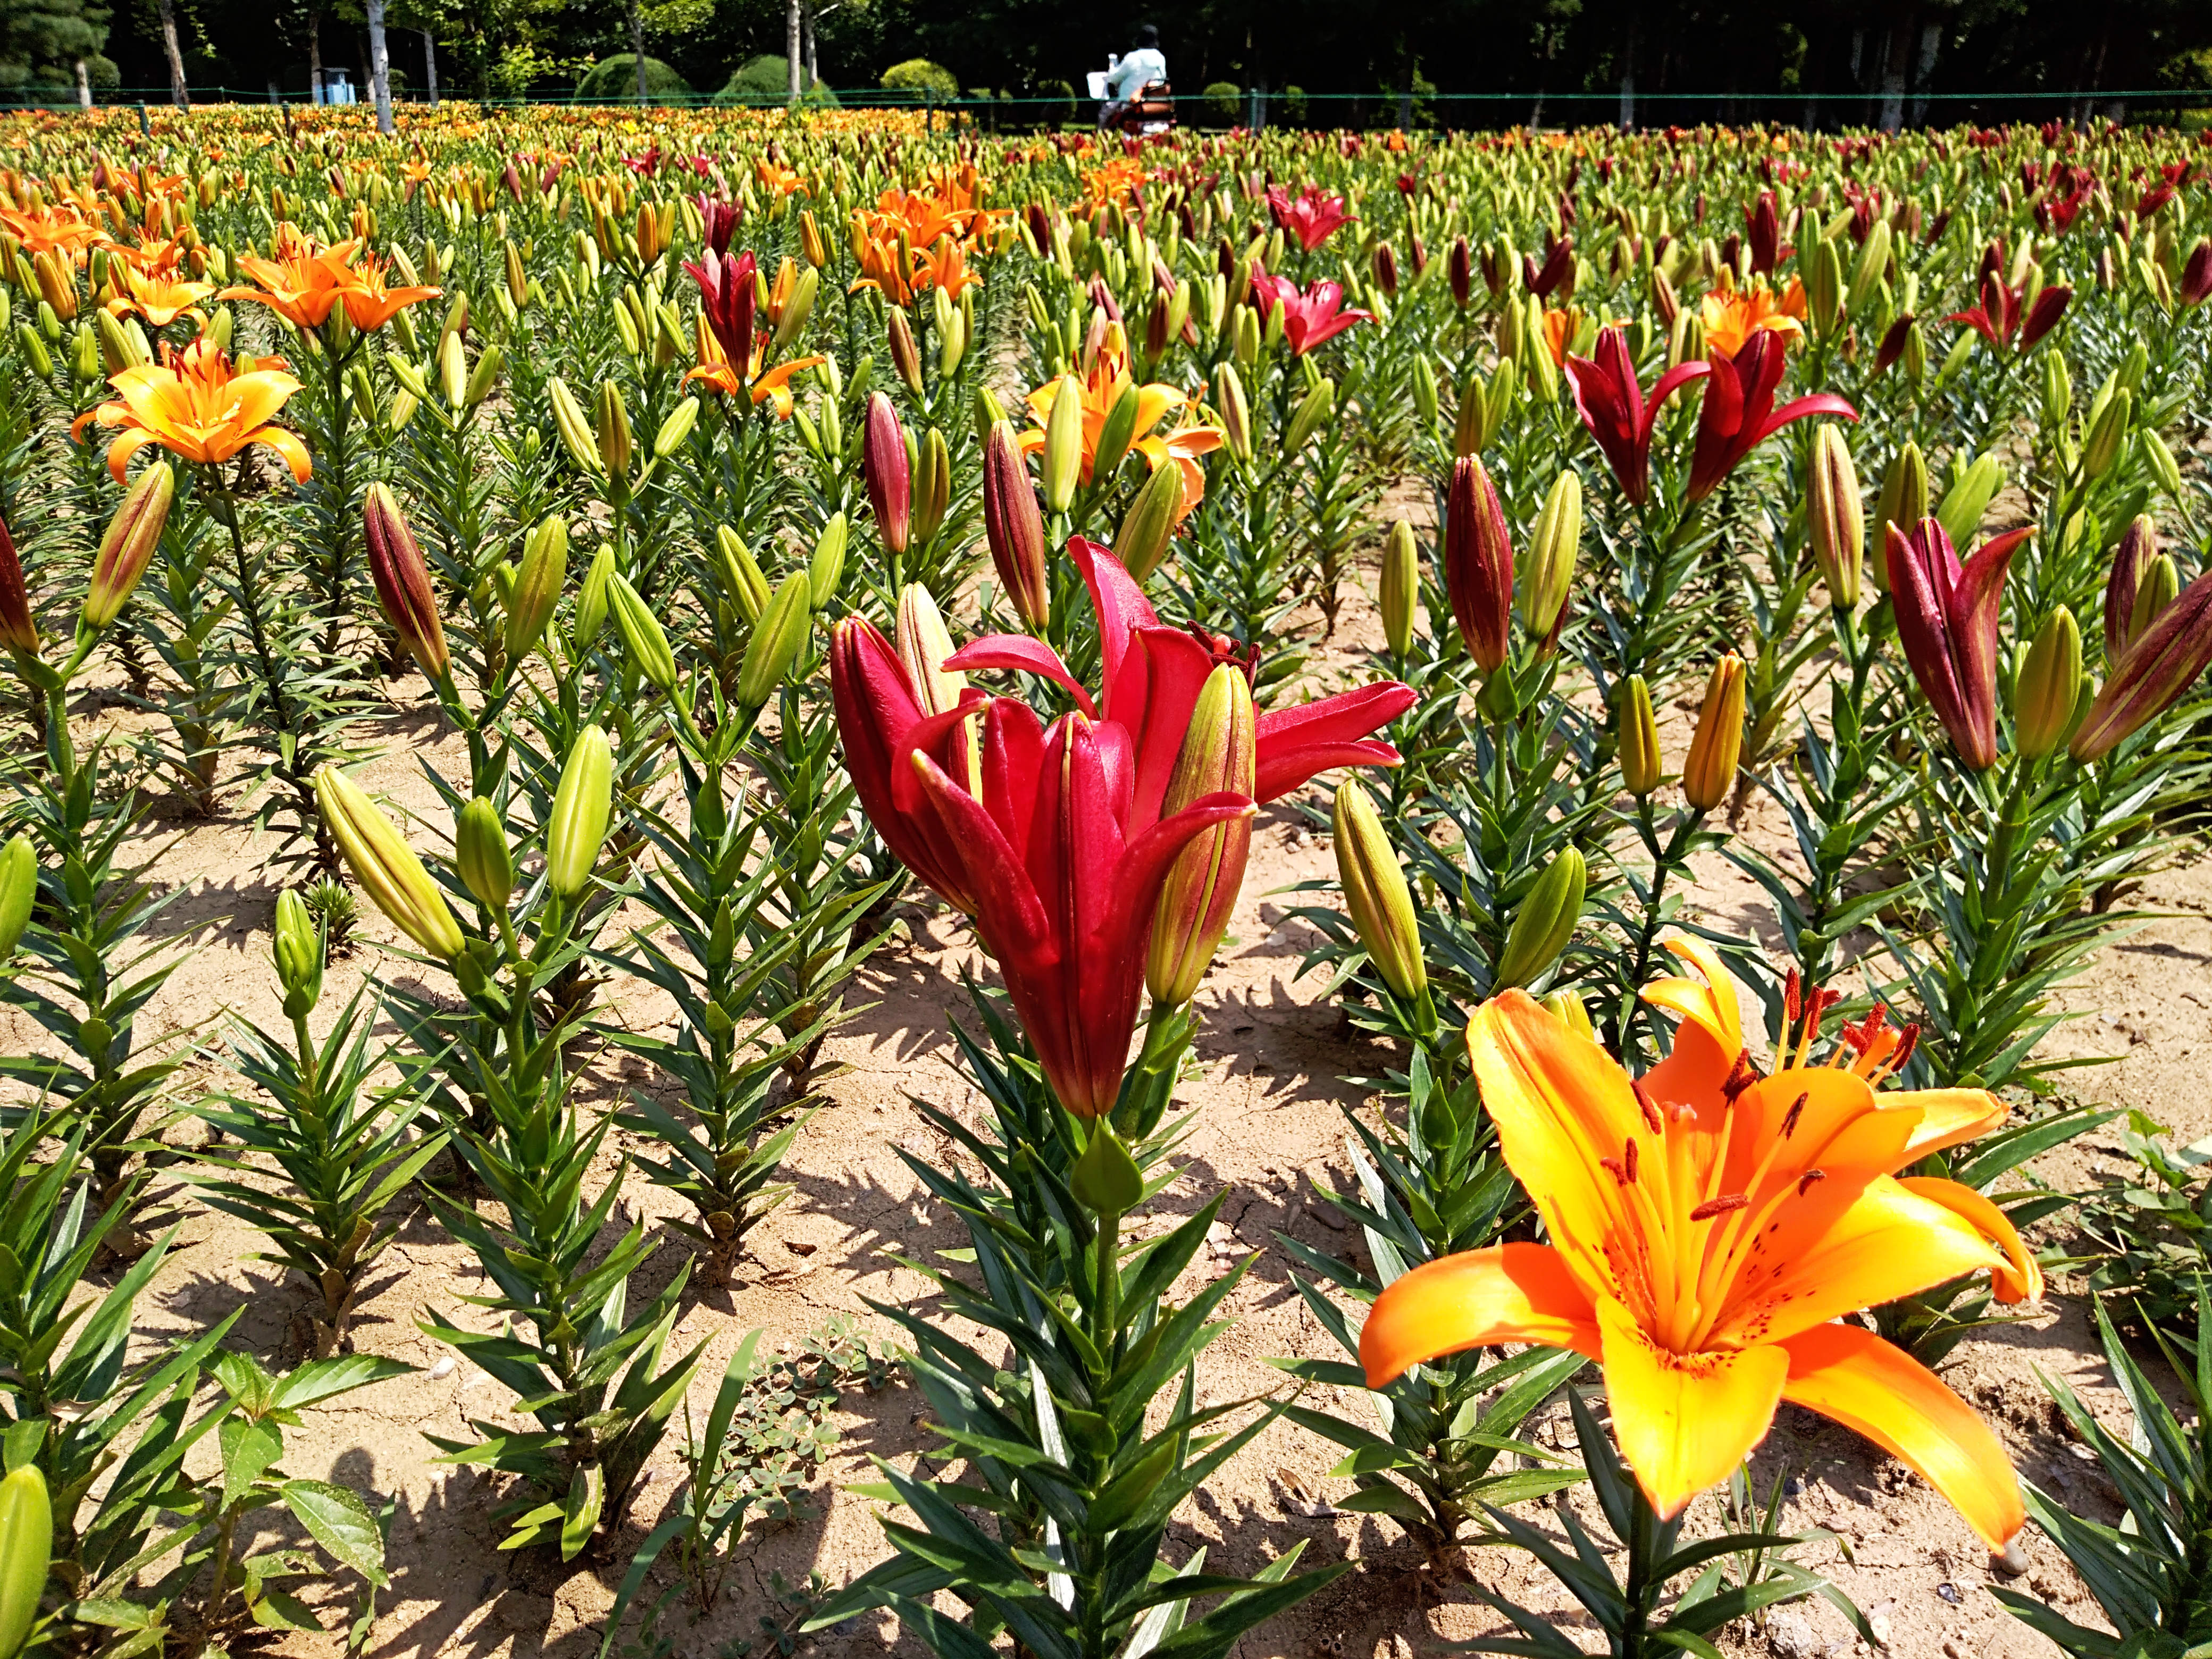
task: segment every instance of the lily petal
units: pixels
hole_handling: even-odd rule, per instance
[[[1360,1335],[1359,1353],[1370,1388],[1382,1388],[1413,1365],[1484,1344],[1511,1341],[1570,1348],[1596,1358],[1600,1348],[1595,1309],[1558,1251],[1546,1245],[1517,1243],[1449,1255],[1417,1266],[1391,1282],[1371,1308]]]
[[[1619,1304],[1606,1298],[1597,1304],[1607,1392],[1617,1441],[1646,1497],[1662,1520],[1674,1517],[1698,1492],[1724,1480],[1767,1434],[1790,1370],[1790,1358],[1774,1346],[1678,1355],[1658,1347]]]

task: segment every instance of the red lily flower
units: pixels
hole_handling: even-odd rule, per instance
[[[1997,759],[1996,677],[2002,582],[2012,555],[2033,531],[2027,527],[1991,538],[1962,562],[1939,521],[1930,516],[1907,532],[1893,523],[1887,526],[1886,557],[1899,636],[1914,675],[1963,762],[1976,772],[1987,769]]]
[[[1678,390],[1712,372],[1705,362],[1686,362],[1662,375],[1645,400],[1623,328],[1613,325],[1600,331],[1594,360],[1569,356],[1565,366],[1580,417],[1607,458],[1620,487],[1632,502],[1641,507],[1648,495],[1650,451],[1657,411]]]
[[[1283,307],[1285,336],[1295,356],[1301,356],[1359,322],[1373,320],[1372,313],[1361,309],[1340,310],[1344,293],[1340,284],[1330,280],[1317,281],[1301,294],[1295,282],[1287,276],[1260,272],[1254,276],[1251,286],[1253,300],[1263,317],[1277,304]]]
[[[1128,735],[1133,783],[1131,824],[1148,823],[1157,818],[1192,710],[1208,673],[1228,655],[1224,641],[1163,625],[1135,582],[1106,549],[1077,536],[1066,544],[1088,586],[1101,637],[1102,695],[1095,699],[1048,645],[1025,635],[996,635],[976,640],[945,660],[947,670],[1018,669],[1042,675],[1068,690],[1087,717]],[[1301,786],[1324,769],[1346,766],[1398,764],[1400,757],[1392,744],[1368,737],[1414,704],[1416,694],[1398,682],[1382,681],[1293,708],[1265,712],[1257,716],[1255,800],[1265,804]]]
[[[702,218],[706,247],[715,255],[725,254],[741,216],[741,208],[728,198],[711,195],[702,191],[693,199]],[[696,157],[695,162],[702,176],[707,170],[706,157]]]
[[[1786,368],[1786,349],[1781,338],[1770,331],[1761,331],[1747,342],[1734,360],[1713,360],[1701,407],[1686,499],[1695,502],[1711,492],[1759,444],[1790,422],[1815,415],[1830,414],[1856,422],[1854,407],[1837,394],[1820,392],[1797,398],[1776,410],[1773,399]]]
[[[1272,185],[1267,192],[1267,207],[1276,224],[1295,238],[1308,253],[1314,252],[1341,225],[1355,221],[1341,197],[1324,193],[1318,185],[1308,185],[1294,203],[1283,185]]]
[[[2071,286],[2063,284],[2046,285],[2023,318],[2022,307],[2026,289],[2011,288],[1994,270],[1984,269],[1980,291],[1981,305],[1948,316],[1947,321],[1964,324],[1980,334],[1994,349],[2005,349],[2018,334],[2018,349],[2025,355],[2058,323],[2071,299]]]
[[[687,262],[684,268],[700,287],[702,313],[732,364],[749,364],[753,349],[753,326],[757,304],[756,257],[750,250],[734,257],[709,248],[698,263]]]

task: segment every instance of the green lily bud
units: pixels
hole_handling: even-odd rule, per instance
[[[1863,559],[1864,516],[1857,475],[1840,428],[1825,422],[1815,431],[1807,502],[1807,518],[1814,553],[1834,606],[1848,611],[1857,605]]]
[[[1520,598],[1522,624],[1547,653],[1555,644],[1572,586],[1583,520],[1583,494],[1578,474],[1570,466],[1559,472],[1540,511],[1531,543]]]
[[[564,520],[557,515],[542,520],[530,533],[506,605],[505,651],[510,661],[519,663],[536,649],[553,617],[564,584],[568,552],[568,532]]]
[[[1433,426],[1440,412],[1440,396],[1434,370],[1425,356],[1416,356],[1412,371],[1413,393],[1417,412],[1425,426]]]
[[[313,781],[319,808],[350,870],[378,908],[421,949],[449,963],[462,954],[466,942],[440,888],[396,829],[353,781],[327,763],[316,771]]]
[[[920,354],[909,320],[903,308],[894,305],[888,310],[887,325],[889,349],[893,366],[903,384],[918,402],[926,401]]]
[[[285,994],[283,1007],[287,1018],[301,1019],[317,1006],[322,987],[325,951],[321,935],[297,891],[288,888],[278,896],[272,927],[274,963]]]
[[[925,543],[937,533],[949,508],[951,483],[951,464],[945,439],[939,430],[933,427],[926,429],[919,443],[912,486],[910,539]]]
[[[1348,778],[1338,787],[1332,816],[1337,865],[1348,911],[1363,945],[1385,982],[1401,999],[1411,1000],[1422,996],[1427,986],[1417,917],[1406,878],[1386,832],[1360,784]]]
[[[1092,458],[1092,481],[1110,479],[1127,453],[1134,434],[1136,420],[1141,399],[1138,388],[1133,381],[1126,382],[1103,421]]]
[[[1224,446],[1237,460],[1249,462],[1253,457],[1249,404],[1234,366],[1224,362],[1217,368],[1214,381],[1214,403],[1222,419]]]
[[[599,387],[595,411],[594,438],[603,471],[617,481],[627,480],[635,447],[628,412],[618,386],[610,380]]]
[[[2118,388],[2094,420],[2083,447],[2081,462],[2083,475],[2091,480],[2102,477],[2116,461],[2133,414],[2133,394],[2124,387]]]
[[[2161,489],[2170,497],[2178,499],[2182,487],[2181,475],[2176,459],[2168,446],[2157,432],[2146,428],[2141,434],[2145,458]],[[2057,359],[2060,353],[2045,353],[2046,360]]]
[[[37,896],[39,871],[35,851],[27,836],[19,833],[0,848],[0,965],[11,960],[28,924]]]
[[[1321,423],[1334,412],[1335,386],[1332,380],[1324,377],[1310,390],[1294,410],[1285,432],[1283,442],[1285,454],[1295,454],[1300,451]]]
[[[1454,456],[1458,459],[1480,453],[1489,425],[1486,394],[1479,369],[1470,373],[1461,397],[1454,433]],[[1501,372],[1511,358],[1506,358],[1501,364]]]
[[[1042,494],[1048,511],[1064,514],[1071,504],[1079,480],[1083,453],[1083,428],[1080,386],[1071,375],[1060,379],[1048,416],[1042,471]]]
[[[1563,989],[1552,992],[1542,999],[1545,1006],[1578,1035],[1593,1041],[1596,1040],[1596,1032],[1588,1011],[1580,996],[1571,991]]]
[[[1893,524],[1907,532],[1929,516],[1929,483],[1924,459],[1917,443],[1908,441],[1893,459],[1885,476],[1877,512],[1878,524],[1885,530]],[[1863,569],[1878,592],[1887,592],[1887,559],[1878,556],[1866,562]]]
[[[716,537],[723,582],[747,622],[755,622],[769,599],[770,590],[767,579],[744,542],[732,529],[725,525],[717,527]]]
[[[848,538],[848,526],[842,512],[835,514],[826,522],[814,548],[808,568],[811,607],[817,612],[826,607],[840,589]],[[748,620],[757,617],[759,605],[765,604],[769,594],[764,577],[761,577],[759,599]]]
[[[1816,241],[1808,255],[1802,261],[1808,316],[1816,337],[1824,337],[1833,330],[1838,319],[1844,294],[1840,251],[1834,240],[1824,237]]]
[[[1534,982],[1550,971],[1569,943],[1582,913],[1586,888],[1586,867],[1583,854],[1571,846],[1561,850],[1524,898],[1511,923],[1493,981],[1493,992]]]
[[[463,342],[459,334],[449,333],[441,337],[438,349],[437,366],[441,391],[447,404],[457,411],[465,407],[468,374]]]
[[[752,712],[764,707],[797,657],[811,626],[811,583],[805,572],[798,572],[787,578],[761,613],[741,663],[736,697],[741,708]]]
[[[52,1528],[51,1504],[44,1476],[36,1464],[25,1463],[0,1480],[0,1655],[12,1659],[22,1648],[35,1625],[51,1564]]]
[[[1420,578],[1419,550],[1413,526],[1405,520],[1395,521],[1386,538],[1382,563],[1380,607],[1387,641],[1393,654],[1402,659],[1410,652],[1416,617]]]
[[[551,890],[563,900],[574,898],[588,884],[607,833],[611,807],[613,763],[609,739],[596,723],[580,732],[566,761],[556,789],[546,830],[546,875]]]
[[[2037,763],[2055,751],[2066,737],[2084,684],[2082,637],[2072,611],[2062,604],[2045,623],[2029,648],[2014,681],[2014,744],[2024,759]]]
[[[612,544],[603,543],[588,568],[572,623],[572,651],[580,653],[597,640],[606,618],[610,602],[609,587],[617,573]]]
[[[2179,598],[2180,588],[2177,568],[2170,554],[2159,550],[2144,560],[2128,620],[2125,643],[2130,645],[2143,635],[2160,614]]]
[[[979,386],[975,390],[972,402],[973,422],[979,445],[988,442],[993,428],[1009,418],[1001,401],[989,387]]]
[[[1684,769],[1682,786],[1686,799],[1693,808],[1709,812],[1719,805],[1733,787],[1740,762],[1747,690],[1746,665],[1737,653],[1729,651],[1717,663],[1711,677]]]
[[[159,542],[174,495],[174,475],[167,461],[158,461],[142,472],[120,502],[100,545],[81,614],[83,627],[95,631],[111,625],[142,579]]]
[[[1854,318],[1865,316],[1872,303],[1888,268],[1892,249],[1892,230],[1887,219],[1876,219],[1863,245],[1854,268],[1846,301],[1847,313]]]
[[[1970,330],[1964,330],[1955,339],[1936,374],[1936,382],[1940,386],[1955,378],[1963,369],[1978,335]]]
[[[653,445],[653,457],[659,460],[665,460],[681,448],[695,428],[700,410],[700,402],[696,397],[687,397],[665,419],[657,432]]]
[[[456,866],[465,885],[478,902],[495,913],[505,911],[514,885],[514,868],[506,827],[495,806],[480,795],[465,803],[456,821]]]
[[[1164,557],[1172,540],[1182,505],[1182,480],[1180,468],[1171,463],[1153,469],[1125,514],[1114,543],[1114,555],[1139,584],[1146,581]]]
[[[1934,514],[1955,547],[1964,548],[1973,538],[1990,501],[1996,497],[2004,481],[2003,471],[1995,456],[1986,454],[1976,459],[1946,491]],[[1900,528],[1910,530],[1913,526],[1900,521]]]
[[[667,637],[648,605],[629,581],[617,572],[610,575],[606,587],[610,610],[629,657],[646,680],[665,694],[673,692],[678,671]]]
[[[1654,708],[1647,684],[1641,675],[1634,675],[1626,681],[1619,716],[1618,753],[1625,789],[1640,801],[1657,789],[1664,773]]]
[[[776,324],[772,343],[772,352],[780,355],[799,334],[810,318],[817,299],[820,284],[820,272],[810,266],[798,279]]]
[[[1176,1008],[1189,1001],[1215,955],[1240,891],[1249,848],[1250,817],[1217,825],[1198,836],[1179,855],[1160,893],[1147,961],[1147,991],[1156,1004]],[[1195,703],[1160,808],[1163,818],[1179,813],[1208,795],[1224,792],[1251,797],[1256,776],[1256,718],[1249,680],[1240,665],[1223,663],[1211,671]]]
[[[548,382],[547,395],[563,446],[580,471],[592,476],[603,476],[606,470],[591,425],[576,398],[564,381],[556,376]]]

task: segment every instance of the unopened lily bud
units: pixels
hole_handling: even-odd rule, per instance
[[[1566,947],[1581,915],[1586,889],[1586,866],[1583,854],[1570,846],[1556,855],[1517,908],[1497,966],[1492,992],[1534,984],[1551,969]]]
[[[1933,513],[1955,546],[1966,546],[1974,537],[1990,503],[2004,483],[2003,469],[1994,455],[1985,454],[1976,459],[1947,489]]]
[[[647,601],[619,572],[611,574],[607,585],[609,609],[629,658],[647,681],[665,694],[673,693],[678,672],[669,641]]]
[[[1682,782],[1684,793],[1692,808],[1710,812],[1724,800],[1734,785],[1741,755],[1747,689],[1746,666],[1739,654],[1730,651],[1716,665],[1709,680],[1698,721],[1685,764]]]
[[[817,300],[820,285],[820,272],[810,268],[799,277],[776,321],[772,341],[772,351],[780,354],[797,337],[809,319]]]
[[[65,269],[62,261],[51,252],[40,252],[33,259],[37,285],[42,299],[58,318],[65,322],[74,319],[77,314],[78,301],[73,270]]]
[[[922,434],[913,483],[911,538],[924,544],[935,537],[949,509],[951,483],[951,465],[947,442],[940,431],[933,426]]]
[[[387,486],[380,482],[370,483],[364,500],[363,521],[368,566],[381,610],[402,643],[432,682],[444,682],[451,673],[451,662],[428,564],[395,497]]]
[[[911,394],[919,401],[926,398],[920,352],[904,308],[894,306],[889,309],[887,328],[890,355],[895,370]]]
[[[811,626],[811,586],[805,573],[797,572],[789,576],[775,593],[757,620],[740,666],[737,700],[744,710],[756,710],[763,708],[796,659]]]
[[[608,615],[610,586],[617,573],[612,543],[603,543],[588,567],[573,620],[572,649],[580,653],[596,641]]]
[[[800,242],[802,252],[810,266],[818,270],[828,263],[826,243],[811,210],[801,210],[799,216]]]
[[[988,543],[1000,584],[1024,626],[1034,633],[1042,630],[1049,620],[1050,598],[1042,516],[1029,476],[1027,462],[1011,425],[1000,419],[994,422],[986,439],[981,484],[983,516]]]
[[[1563,989],[1552,992],[1542,999],[1545,1006],[1578,1036],[1595,1041],[1596,1036],[1595,1030],[1588,1011],[1580,996],[1571,991]]]
[[[1872,305],[1888,268],[1892,247],[1892,230],[1887,219],[1876,219],[1862,246],[1851,276],[1845,304],[1847,313],[1855,318],[1865,315]]]
[[[27,836],[18,833],[0,848],[0,965],[11,960],[28,924],[37,896],[39,870],[35,851]]]
[[[716,537],[722,580],[731,597],[748,622],[756,622],[772,594],[766,577],[744,542],[728,525],[717,527]]]
[[[878,391],[870,396],[866,408],[863,455],[866,488],[883,545],[892,554],[902,554],[908,545],[911,528],[912,482],[905,434],[888,395]]]
[[[1439,391],[1434,370],[1426,356],[1416,356],[1411,371],[1412,390],[1417,413],[1424,427],[1432,426],[1437,418],[1441,409]]]
[[[82,611],[82,626],[95,631],[112,623],[142,579],[158,543],[174,495],[174,476],[167,461],[159,461],[145,469],[125,495],[101,540]]]
[[[1243,388],[1232,364],[1224,362],[1217,368],[1214,380],[1214,403],[1222,418],[1224,445],[1239,461],[1250,461],[1252,456],[1250,411]]]
[[[562,899],[573,899],[585,889],[597,864],[607,833],[611,809],[613,765],[611,744],[602,728],[595,723],[586,726],[578,735],[564,764],[550,813],[546,832],[546,876],[550,889]]]
[[[465,886],[479,902],[495,914],[506,909],[514,885],[514,861],[505,825],[494,803],[479,795],[465,804],[457,817],[455,836],[456,866]]]
[[[2054,752],[2064,738],[2080,698],[2083,683],[2082,643],[2080,628],[2069,609],[2062,604],[2039,631],[2016,677],[2014,693],[2014,735],[2017,751],[2027,760],[2037,763]]]
[[[1468,455],[1455,462],[1448,497],[1443,550],[1445,587],[1467,650],[1483,673],[1494,673],[1506,660],[1513,594],[1514,555],[1500,501],[1480,459]]]
[[[578,468],[588,475],[602,475],[606,471],[591,424],[574,396],[562,380],[556,376],[547,383],[547,395],[562,443]]]
[[[2084,477],[2092,480],[2103,477],[2117,459],[2133,414],[2133,395],[2124,386],[2116,391],[2093,422],[2081,450],[2081,465]]]
[[[1091,476],[1094,482],[1110,479],[1128,452],[1133,437],[1141,399],[1139,391],[1133,381],[1124,381],[1122,389],[1106,412],[1092,448]]]
[[[601,383],[595,411],[595,443],[603,470],[617,482],[627,480],[635,446],[626,407],[618,386],[612,380]]]
[[[380,910],[422,951],[449,962],[462,952],[465,941],[441,890],[396,829],[359,787],[330,763],[318,769],[313,780],[319,809],[349,869]]]
[[[1084,436],[1081,387],[1073,376],[1062,376],[1055,384],[1054,394],[1046,422],[1041,478],[1046,507],[1055,514],[1067,512],[1080,479]]]
[[[40,650],[40,641],[19,556],[5,524],[0,522],[0,647],[25,656],[36,657]]]
[[[1423,994],[1427,984],[1416,913],[1407,884],[1388,834],[1363,788],[1355,780],[1346,779],[1338,787],[1333,807],[1332,825],[1337,866],[1349,914],[1364,947],[1387,985],[1400,998],[1412,1001]]]
[[[1802,261],[1804,289],[1808,317],[1815,337],[1824,337],[1832,331],[1839,317],[1843,296],[1843,281],[1840,252],[1833,239],[1820,238]]]
[[[1929,516],[1929,485],[1924,458],[1916,442],[1908,441],[1896,453],[1886,473],[1877,512],[1877,523],[1885,528],[1892,524],[1908,530]],[[1887,592],[1886,559],[1877,556],[1864,567],[1877,591]]]
[[[564,520],[556,514],[540,522],[529,534],[506,605],[505,652],[510,662],[520,662],[536,649],[554,615],[565,580],[568,549],[568,532]]]
[[[945,660],[953,653],[953,643],[932,593],[920,583],[908,583],[900,593],[896,625],[896,650],[915,688],[916,701],[925,716],[948,713],[957,707],[969,684],[965,673],[944,668]]]
[[[437,368],[441,392],[448,406],[457,411],[465,407],[468,370],[462,339],[459,334],[447,334],[441,341],[438,351]]]
[[[2069,750],[2077,762],[2094,761],[2168,709],[2184,696],[2212,659],[2212,570],[2201,574],[2160,611],[2117,661],[2072,739]]]
[[[42,380],[52,376],[53,370],[52,361],[46,342],[35,327],[27,323],[17,325],[17,344],[34,375]]]
[[[837,513],[824,524],[810,559],[808,573],[811,608],[817,611],[826,607],[840,589],[848,536],[848,522],[843,513]],[[767,593],[764,579],[762,584],[762,603],[765,603]]]
[[[2140,441],[2146,461],[2160,488],[2169,497],[2179,498],[2183,485],[2178,463],[2170,448],[2160,434],[2146,427],[2141,433]],[[2058,353],[2046,354],[2046,359],[2056,359]]]
[[[324,943],[304,902],[295,890],[287,889],[278,895],[272,927],[274,964],[285,994],[283,1008],[288,1018],[302,1019],[317,1006],[322,985],[325,963]]]
[[[1283,435],[1284,453],[1295,454],[1301,451],[1316,431],[1334,412],[1336,388],[1333,380],[1325,377],[1313,386],[1294,410]]]
[[[1655,792],[1662,778],[1663,768],[1655,712],[1648,686],[1642,676],[1635,674],[1626,682],[1619,717],[1618,752],[1624,787],[1639,801]]]
[[[1188,1004],[1216,953],[1238,896],[1249,849],[1249,814],[1202,832],[1180,854],[1164,886],[1155,916],[1146,969],[1146,988],[1155,1004],[1172,1007]],[[1256,719],[1249,678],[1238,665],[1223,663],[1211,672],[1196,701],[1161,805],[1163,818],[1179,813],[1208,796],[1224,792],[1250,798],[1256,779]]]
[[[1401,519],[1394,522],[1385,541],[1382,565],[1380,609],[1387,641],[1393,655],[1403,659],[1411,649],[1419,597],[1420,570],[1418,546],[1412,524]]]
[[[656,459],[665,460],[681,448],[695,428],[700,410],[700,402],[696,397],[686,397],[664,420],[654,438],[652,453]]]
[[[25,1462],[0,1479],[0,1654],[13,1656],[21,1651],[36,1624],[52,1563],[52,1507],[45,1477],[36,1462]]]
[[[2179,588],[2170,560],[2166,561],[2165,580],[2172,585],[2161,599],[2145,592],[2154,562],[2162,557],[2155,520],[2146,513],[2133,519],[2116,550],[2103,596],[2103,641],[2106,664],[2114,664]]]
[[[1454,434],[1455,459],[1480,453],[1489,423],[1485,390],[1479,369],[1470,373],[1460,400]]]
[[[1834,607],[1845,611],[1855,609],[1858,600],[1864,541],[1864,514],[1856,471],[1839,427],[1825,422],[1815,430],[1807,504],[1807,518],[1814,553]]]
[[[1544,652],[1551,650],[1557,641],[1572,586],[1583,521],[1583,494],[1578,474],[1571,467],[1560,471],[1549,491],[1534,529],[1526,579],[1520,595],[1522,624]]]

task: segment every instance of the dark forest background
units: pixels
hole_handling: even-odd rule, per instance
[[[1615,0],[1428,0],[1381,5],[1330,0],[1188,0],[1152,10],[1050,0],[834,0],[807,9],[820,82],[833,88],[874,88],[890,66],[920,57],[943,65],[964,94],[1061,98],[1145,21],[1158,26],[1179,94],[1219,84],[1269,91],[1271,117],[1362,126],[1400,118],[1462,125],[1613,120],[1627,89],[1638,119],[1762,118],[1818,125],[1942,121],[2005,112],[1945,102],[1945,94],[2040,91],[2067,100],[2067,114],[2150,115],[2212,84],[2212,8],[2197,0],[1990,0],[1879,6],[1731,0],[1638,5]],[[449,95],[571,95],[592,64],[629,50],[635,4],[648,50],[696,93],[714,93],[749,64],[748,85],[781,86],[788,0],[388,0],[392,62],[400,96],[422,95],[424,29],[436,40],[438,81]],[[359,0],[171,0],[190,85],[252,94],[305,93],[311,53],[362,82],[367,38]],[[94,88],[167,88],[158,0],[119,0],[111,15],[84,0],[0,0],[0,83],[71,88],[88,33],[106,33],[89,60]],[[1516,93],[1528,102],[1470,106],[1437,93]]]

